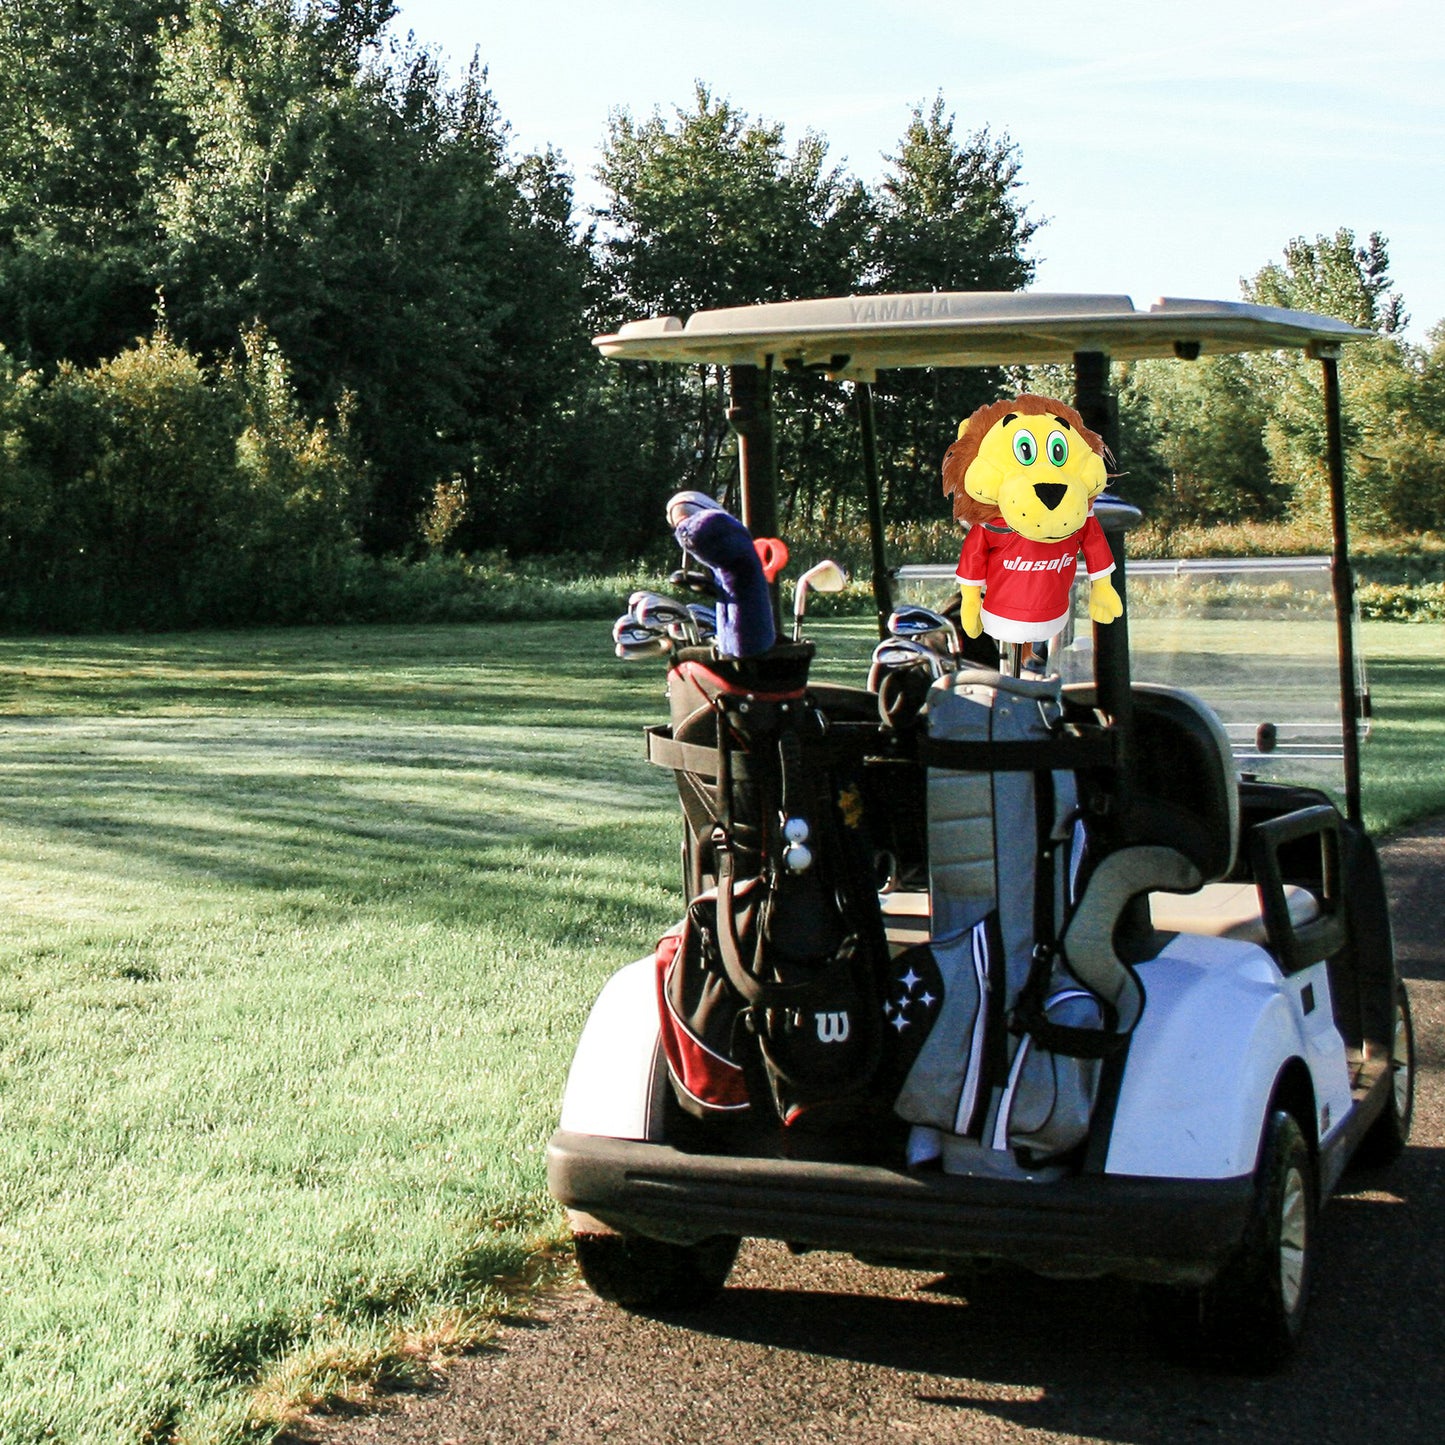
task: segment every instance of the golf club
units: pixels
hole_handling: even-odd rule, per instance
[[[875,648],[871,657],[868,687],[871,692],[878,692],[883,673],[916,667],[927,666],[933,679],[941,677],[945,670],[943,659],[931,649],[914,640],[890,637],[880,642]]]
[[[942,614],[930,608],[915,604],[899,606],[888,618],[887,625],[890,634],[901,639],[917,640],[935,651],[956,656],[961,650],[961,640],[954,624]]]
[[[806,599],[809,589],[826,593],[842,592],[847,583],[847,574],[839,564],[831,560],[823,560],[808,570],[798,579],[795,591],[793,641],[798,641],[801,636],[802,621],[806,608]]]
[[[634,593],[630,603],[632,614],[643,625],[665,630],[675,625],[682,630],[684,642],[695,646],[699,639],[697,624],[687,605],[675,599],[651,592]]]

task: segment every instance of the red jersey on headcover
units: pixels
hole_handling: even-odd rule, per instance
[[[1068,619],[1070,590],[1075,576],[1078,551],[1083,550],[1089,580],[1095,580],[1114,571],[1112,552],[1092,509],[1081,531],[1058,543],[1032,541],[998,521],[975,524],[963,542],[956,576],[961,583],[984,589],[983,624],[988,634],[1003,642],[1040,641],[1057,635]]]

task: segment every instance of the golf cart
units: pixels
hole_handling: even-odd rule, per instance
[[[779,368],[814,367],[854,386],[860,416],[880,641],[867,687],[809,682],[810,643],[780,642],[764,656],[732,661],[705,646],[679,646],[670,659],[670,723],[648,729],[648,757],[676,774],[684,811],[685,924],[604,986],[578,1044],[548,1159],[549,1189],[569,1210],[583,1275],[598,1294],[635,1309],[698,1305],[723,1286],[742,1236],[851,1253],[865,1261],[955,1273],[975,1261],[1004,1261],[1052,1277],[1116,1276],[1139,1282],[1167,1337],[1189,1352],[1249,1369],[1273,1368],[1291,1352],[1303,1326],[1320,1208],[1352,1157],[1382,1164],[1404,1149],[1413,1103],[1413,1047],[1408,999],[1396,969],[1381,869],[1361,819],[1359,742],[1366,705],[1355,655],[1337,376],[1339,348],[1364,334],[1330,318],[1237,303],[1166,300],[1138,311],[1127,297],[938,293],[771,304],[635,322],[595,343],[608,358],[726,366],[739,449],[742,522],[760,539],[776,532],[770,378]],[[1339,796],[1290,778],[1289,730],[1267,720],[1233,735],[1195,691],[1132,674],[1126,535],[1140,513],[1106,494],[1094,506],[1113,551],[1124,615],[1107,625],[1075,620],[1046,657],[1012,645],[985,656],[941,618],[922,648],[885,559],[871,399],[877,371],[893,367],[1071,363],[1077,413],[1111,445],[1108,360],[1301,348],[1322,366],[1334,540],[1328,575],[1335,736],[1325,748],[1343,772]]]

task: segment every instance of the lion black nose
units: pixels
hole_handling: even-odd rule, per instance
[[[1048,510],[1054,511],[1063,499],[1068,489],[1066,484],[1058,483],[1035,483],[1034,488],[1037,495]]]

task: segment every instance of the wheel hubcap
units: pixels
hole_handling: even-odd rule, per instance
[[[1397,1114],[1402,1119],[1407,1115],[1411,1101],[1411,1081],[1409,1063],[1409,1039],[1404,1010],[1397,1007],[1393,1040],[1392,1059],[1394,1101]]]
[[[1299,1170],[1291,1167],[1285,1178],[1281,1210],[1279,1256],[1281,1292],[1286,1311],[1292,1314],[1298,1307],[1303,1296],[1307,1239],[1307,1195],[1305,1182]]]

